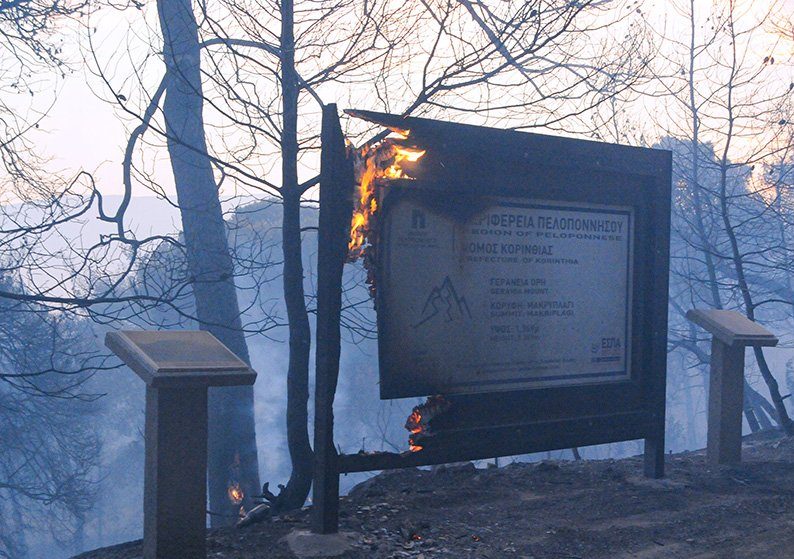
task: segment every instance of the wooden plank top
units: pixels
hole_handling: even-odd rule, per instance
[[[728,345],[761,346],[775,346],[779,341],[777,337],[760,325],[735,311],[714,309],[694,309],[687,312],[686,318],[692,322],[702,327],[720,340]]]
[[[105,345],[120,358],[149,385],[155,387],[171,387],[187,385],[222,386],[254,384],[256,373],[209,332],[180,330],[178,331],[124,331],[110,332],[106,334]]]

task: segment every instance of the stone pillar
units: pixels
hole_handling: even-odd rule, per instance
[[[745,345],[728,345],[716,338],[712,338],[708,410],[707,453],[707,459],[710,465],[735,464],[741,462],[744,363]]]
[[[207,387],[159,388],[148,386],[146,393],[144,504],[144,558],[206,557],[206,522],[207,422]]]
[[[687,312],[687,319],[700,326],[712,334],[708,410],[707,461],[712,466],[736,464],[741,462],[743,396],[744,380],[744,355],[746,347],[775,346],[779,340],[766,329],[737,312],[719,309],[695,309]]]
[[[180,558],[201,559],[206,557],[208,387],[253,384],[257,374],[209,333],[201,331],[121,331],[106,334],[106,345],[146,382],[145,464],[144,487],[144,559],[173,559]]]

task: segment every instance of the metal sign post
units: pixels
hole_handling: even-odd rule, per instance
[[[353,171],[351,161],[347,158],[345,144],[335,105],[331,104],[323,107],[319,229],[318,238],[318,280],[314,448],[315,452],[312,529],[316,534],[336,533],[338,525],[338,509],[339,475],[336,452],[333,441],[333,403],[339,371],[340,345],[340,321],[343,268],[347,253],[347,234],[352,208]]]

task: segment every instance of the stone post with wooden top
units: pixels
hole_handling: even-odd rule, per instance
[[[207,395],[209,386],[251,385],[256,380],[256,373],[207,331],[119,331],[106,334],[105,344],[146,383],[144,505],[144,559],[206,558],[207,430]]]
[[[741,463],[742,420],[744,373],[744,356],[746,347],[777,346],[778,338],[761,326],[735,311],[711,309],[695,309],[687,312],[687,319],[700,326],[712,334],[708,411],[707,462],[712,465],[727,465]]]

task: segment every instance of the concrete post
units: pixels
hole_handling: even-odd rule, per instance
[[[173,559],[179,557],[197,559],[206,558],[207,460],[207,399],[208,387],[253,384],[256,374],[208,332],[199,331],[120,331],[106,334],[106,345],[146,382],[145,464],[144,487],[144,559]]]
[[[207,435],[207,387],[155,388],[148,386],[146,390],[144,503],[144,558],[206,557],[206,507]]]
[[[744,361],[745,345],[729,346],[716,337],[712,338],[709,389],[707,445],[707,461],[712,465],[741,463],[742,416],[743,408]]]
[[[741,462],[742,426],[744,375],[744,355],[746,346],[775,346],[778,342],[778,338],[756,323],[734,311],[710,309],[695,309],[687,312],[687,319],[699,325],[712,334],[708,410],[707,461],[712,466],[737,464]]]

